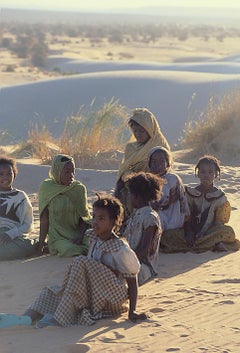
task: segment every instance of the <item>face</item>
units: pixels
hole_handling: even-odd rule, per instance
[[[93,212],[93,217],[92,221],[93,229],[96,235],[102,240],[107,240],[111,237],[113,229],[115,225],[115,224],[114,220],[110,218],[109,213],[106,209],[102,208],[94,207]]]
[[[215,166],[211,163],[204,163],[200,165],[198,172],[198,176],[202,185],[207,186],[205,187],[210,186],[213,184],[214,180],[216,177],[216,173]]]
[[[64,166],[61,173],[60,180],[61,184],[67,186],[68,186],[74,181],[75,177],[75,166],[74,162],[70,161],[64,165]]]
[[[137,142],[141,144],[145,144],[150,138],[150,137],[148,133],[142,126],[137,124],[133,124],[131,128],[133,134]]]
[[[5,164],[4,165],[0,165],[0,190],[3,191],[8,191],[12,189],[12,185],[14,180],[14,175],[13,170],[11,165]]]
[[[165,154],[161,151],[157,151],[153,153],[150,159],[149,168],[151,173],[157,174],[161,176],[165,174],[167,171],[168,166],[167,161],[165,157]]]
[[[132,208],[138,208],[142,206],[142,203],[143,201],[140,195],[135,195],[137,194],[131,193],[129,190],[129,200],[131,204]]]

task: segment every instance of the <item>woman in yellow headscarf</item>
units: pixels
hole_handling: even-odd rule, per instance
[[[126,146],[124,157],[120,166],[115,190],[115,194],[122,202],[125,208],[126,216],[131,212],[128,205],[127,198],[127,189],[125,184],[129,175],[134,172],[147,171],[147,162],[149,151],[156,146],[161,146],[170,150],[169,144],[161,131],[156,118],[152,112],[145,108],[135,108],[128,123],[132,131],[134,137],[136,141],[132,142],[131,140]]]

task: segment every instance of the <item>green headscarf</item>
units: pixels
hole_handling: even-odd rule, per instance
[[[63,154],[57,154],[53,159],[51,167],[49,173],[50,178],[58,184],[61,184],[60,180],[61,174],[62,171],[66,163],[70,162],[68,161],[74,162],[74,160],[71,156]]]

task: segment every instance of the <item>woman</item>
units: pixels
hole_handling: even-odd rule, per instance
[[[170,150],[169,144],[160,129],[158,122],[153,113],[151,113],[147,108],[136,108],[133,112],[133,114],[128,123],[136,140],[135,142],[129,142],[126,147],[124,157],[119,169],[117,183],[116,182],[115,194],[122,202],[125,208],[126,214],[128,216],[131,212],[131,208],[127,200],[127,189],[125,184],[126,182],[127,176],[133,172],[147,171],[147,162],[149,151],[156,146],[162,146]]]
[[[88,247],[88,241],[84,234],[85,230],[91,225],[91,218],[87,202],[87,194],[86,187],[79,181],[75,179],[75,166],[73,158],[66,155],[60,154],[54,157],[49,174],[51,178],[45,180],[40,184],[39,193],[40,232],[38,251],[41,255],[44,250],[44,241],[48,235],[48,248],[51,254],[58,254],[59,256],[70,257],[83,254],[87,255]]]

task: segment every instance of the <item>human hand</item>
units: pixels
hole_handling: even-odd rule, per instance
[[[5,233],[1,235],[0,238],[0,244],[6,244],[11,242],[11,237],[7,234]]]
[[[195,235],[195,239],[198,239],[204,236],[204,233],[200,231],[200,232]]]
[[[130,311],[128,317],[129,319],[129,320],[135,323],[137,321],[142,321],[147,319],[149,317],[144,313],[138,313],[135,311],[131,312]]]
[[[83,236],[79,236],[79,237],[71,239],[70,241],[74,244],[79,245],[81,245],[83,240]]]
[[[174,186],[170,189],[169,196],[169,204],[175,203],[175,202],[179,200],[180,196],[180,190],[177,184],[176,186]]]
[[[187,232],[189,233],[185,232],[185,237],[187,244],[189,247],[193,247],[195,242],[195,237],[193,233],[189,232]]]

